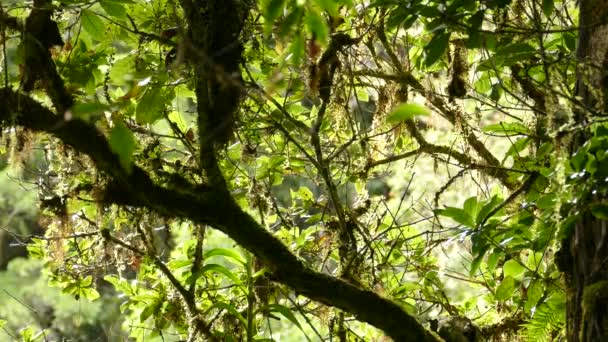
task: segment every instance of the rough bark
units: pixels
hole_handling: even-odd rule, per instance
[[[608,341],[608,313],[606,309],[608,302],[608,233],[608,222],[599,219],[588,213],[584,213],[582,217],[576,224],[571,234],[563,243],[561,252],[565,257],[565,272],[567,291],[567,341]],[[606,99],[608,72],[608,0],[580,0],[579,37],[577,51],[578,63],[576,93],[580,98],[580,109],[575,111],[575,121],[582,126],[586,125],[596,116],[606,112]],[[580,133],[573,138],[570,150],[574,152],[588,140],[585,133]]]

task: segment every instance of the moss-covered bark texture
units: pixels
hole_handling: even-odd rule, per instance
[[[565,273],[567,289],[567,341],[576,342],[608,341],[608,294],[607,289],[608,269],[608,222],[595,217],[588,212],[576,225],[571,235],[564,243],[562,252],[567,258]],[[578,64],[576,92],[581,100],[582,108],[576,112],[576,122],[584,126],[596,116],[606,112],[606,105],[608,90],[608,0],[580,0],[579,37],[577,51]],[[586,142],[586,135],[580,134],[573,139],[571,150],[574,151]]]

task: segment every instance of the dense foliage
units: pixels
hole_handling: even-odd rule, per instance
[[[422,341],[539,340],[558,340],[565,337],[567,293],[563,275],[573,263],[563,245],[580,219],[608,220],[607,190],[608,170],[608,133],[601,106],[581,99],[580,89],[596,82],[592,67],[576,56],[579,12],[576,1],[494,0],[483,1],[309,0],[216,1],[170,0],[36,0],[24,3],[8,0],[0,10],[2,37],[2,87],[0,91],[1,149],[3,161],[37,191],[43,232],[28,231],[15,224],[1,228],[22,240],[29,233],[29,256],[42,261],[47,282],[77,301],[93,301],[90,312],[111,312],[112,297],[121,296],[122,332],[138,341],[162,340],[289,341],[313,340],[366,341]],[[5,333],[14,337],[28,324],[25,340],[75,336],[63,320],[18,323],[15,317],[0,317]],[[604,283],[585,291],[587,311],[602,297]],[[8,270],[36,268],[37,263],[15,259]],[[12,220],[1,201],[2,222]],[[592,95],[602,100],[607,86]]]

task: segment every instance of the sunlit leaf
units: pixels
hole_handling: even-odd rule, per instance
[[[206,264],[201,268],[201,273],[214,272],[223,274],[235,283],[239,284],[241,282],[239,278],[227,268],[221,265],[217,264]]]
[[[504,122],[488,125],[483,128],[483,132],[493,133],[502,136],[523,135],[527,135],[531,134],[529,128],[522,124],[517,122],[510,122],[512,123]]]
[[[439,215],[444,216],[451,218],[456,222],[471,228],[475,227],[475,223],[472,216],[469,213],[462,209],[453,207],[447,207],[444,209],[438,209],[434,212]]]
[[[422,105],[417,104],[413,103],[405,103],[398,106],[388,115],[387,120],[390,123],[395,123],[407,121],[412,119],[417,116],[427,116],[431,113],[429,109]]]
[[[515,287],[516,283],[514,278],[510,276],[506,276],[496,290],[496,295],[495,293],[496,300],[500,301],[504,301],[510,298],[515,290]]]
[[[242,255],[236,251],[232,249],[220,248],[214,248],[209,250],[204,253],[204,259],[206,259],[215,256],[223,256],[233,260],[240,264],[245,265],[246,262]]]
[[[81,20],[83,28],[88,32],[91,37],[99,39],[102,39],[106,29],[106,27],[102,19],[100,19],[98,15],[89,10],[85,9],[81,11]]]
[[[521,278],[521,277],[526,270],[524,266],[523,266],[518,262],[515,260],[511,259],[507,261],[506,261],[503,267],[504,276],[506,277],[509,276],[517,279]]]
[[[125,19],[127,18],[126,14],[126,10],[123,4],[119,2],[104,0],[100,0],[99,4],[109,16],[120,19]]]

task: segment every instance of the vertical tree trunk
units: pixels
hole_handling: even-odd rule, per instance
[[[571,234],[564,242],[561,253],[566,257],[565,272],[567,291],[567,341],[608,341],[608,221],[599,220],[588,211],[576,224]],[[591,121],[594,115],[606,112],[608,88],[608,0],[580,0],[579,35],[577,50],[578,63],[576,93],[580,97],[582,108],[575,110],[575,119],[577,124],[585,125]],[[570,147],[573,152],[583,145],[588,138],[582,133],[574,137]]]

